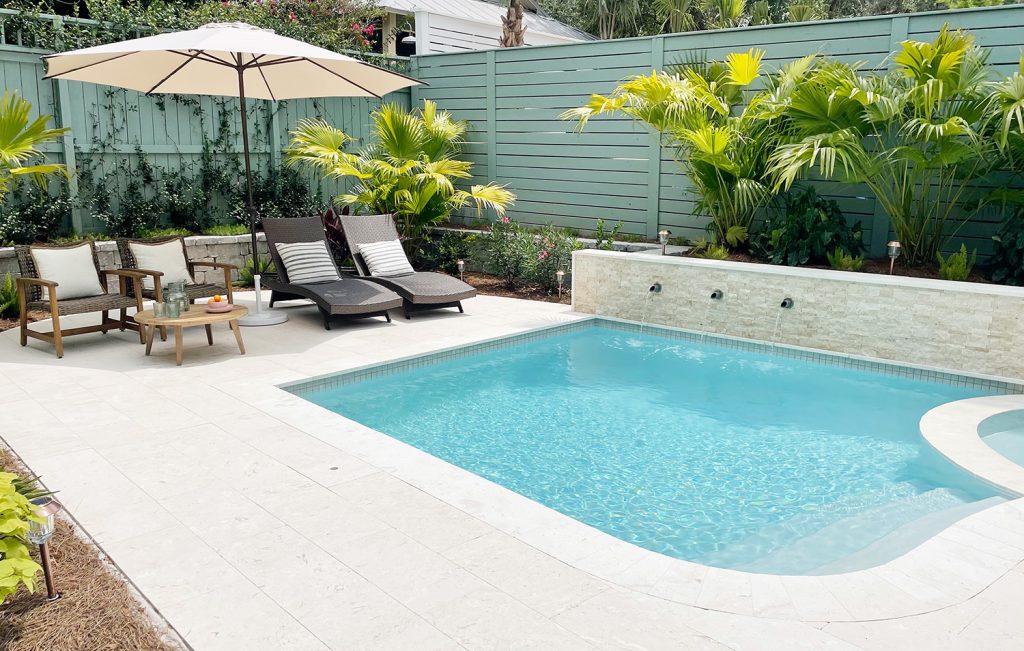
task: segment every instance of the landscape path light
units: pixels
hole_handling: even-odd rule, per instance
[[[894,270],[894,264],[901,252],[901,242],[893,240],[895,241],[889,241],[887,245],[887,254],[890,259],[890,275],[892,275]]]
[[[48,544],[55,531],[56,525],[56,515],[62,508],[60,504],[50,496],[33,499],[31,502],[35,507],[35,514],[41,517],[41,521],[31,521],[27,537],[30,542],[39,546],[40,551],[41,563],[43,569],[48,601],[54,601],[60,598],[61,594],[57,591],[54,584],[51,559]]]

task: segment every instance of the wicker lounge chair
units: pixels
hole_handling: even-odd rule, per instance
[[[276,273],[265,276],[264,283],[271,291],[270,307],[277,301],[307,299],[316,304],[322,315],[325,329],[330,330],[332,317],[359,318],[382,316],[390,323],[388,310],[402,307],[402,298],[394,292],[371,282],[343,274],[335,281],[301,284],[290,283],[286,269],[276,247],[280,244],[325,240],[323,224],[319,217],[302,218],[264,219],[263,226]]]
[[[456,307],[463,312],[461,301],[477,295],[476,289],[454,277],[432,272],[416,272],[410,275],[386,277],[373,277],[358,252],[359,245],[383,241],[400,240],[392,215],[341,215],[340,219],[356,268],[362,276],[397,292],[403,299],[404,315],[408,319],[413,311],[451,307]]]
[[[140,343],[145,343],[142,331],[127,315],[128,308],[142,309],[142,298],[128,296],[128,284],[142,279],[143,273],[127,270],[101,270],[96,254],[95,245],[90,242],[93,265],[104,293],[81,298],[61,299],[59,284],[39,276],[32,254],[32,249],[67,249],[81,246],[80,244],[65,246],[47,245],[15,246],[21,276],[17,279],[20,313],[20,345],[26,347],[29,336],[53,345],[58,358],[64,357],[63,337],[94,332],[106,333],[111,329],[116,328],[122,331],[128,329],[139,331]],[[102,311],[101,324],[67,329],[61,328],[60,317]],[[40,332],[28,328],[28,310],[47,312],[52,320],[52,331]],[[108,276],[118,276],[119,293],[114,294],[106,290]],[[117,320],[109,318],[110,310],[117,310],[121,314]],[[43,288],[47,289],[48,296],[44,298]]]

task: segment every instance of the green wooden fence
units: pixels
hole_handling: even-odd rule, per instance
[[[1018,6],[766,26],[565,45],[430,55],[412,58],[412,74],[431,84],[411,91],[414,104],[427,97],[473,125],[466,154],[476,165],[477,179],[509,184],[519,197],[511,216],[527,224],[553,224],[590,231],[598,218],[625,223],[624,232],[651,238],[664,226],[676,234],[698,239],[705,235],[706,218],[695,215],[695,199],[669,150],[662,150],[654,136],[628,119],[611,117],[592,120],[583,134],[574,133],[571,124],[557,119],[561,111],[584,104],[591,93],[609,93],[622,78],[697,56],[723,60],[729,52],[760,48],[766,52],[764,62],[771,70],[791,59],[817,52],[883,69],[888,57],[904,38],[929,39],[946,23],[971,30],[980,45],[991,50],[990,62],[1004,73],[1016,68],[1024,39],[1024,7]],[[881,254],[889,236],[888,219],[866,188],[819,181],[819,192],[837,201],[850,221],[861,220],[872,254]],[[969,247],[988,252],[995,215],[977,215],[960,231]]]
[[[138,166],[140,151],[150,164],[169,171],[183,170],[185,174],[195,173],[206,141],[217,141],[220,129],[227,126],[232,136],[213,154],[219,161],[240,157],[238,100],[203,96],[147,96],[138,92],[78,82],[42,80],[45,69],[40,57],[48,51],[18,46],[16,34],[0,40],[0,86],[9,91],[15,91],[32,103],[34,112],[53,115],[56,125],[71,128],[61,142],[45,148],[49,159],[65,164],[73,174],[68,188],[74,196],[79,192],[78,182],[87,169],[97,176],[116,169],[118,165]],[[383,101],[409,106],[409,91],[400,91],[381,100],[358,98],[334,98],[272,102],[249,100],[251,149],[256,170],[261,171],[280,165],[281,151],[288,143],[288,131],[303,117],[322,117],[354,137],[353,148],[366,144],[370,136],[370,114]],[[103,227],[86,209],[75,210],[73,228],[79,232],[99,231]],[[310,182],[329,196],[341,192],[343,184],[310,177]],[[127,179],[118,174],[114,179],[119,186],[110,190],[115,197],[122,193]],[[218,120],[221,113],[230,119],[225,126]]]

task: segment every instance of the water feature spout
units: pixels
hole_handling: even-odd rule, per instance
[[[721,300],[724,296],[723,290],[718,289],[714,289],[710,296],[711,300]]]
[[[655,282],[649,287],[648,292],[655,294],[660,294],[662,290],[662,286],[660,282]]]
[[[783,299],[780,305],[781,308],[786,309],[790,309],[794,306],[794,302],[792,298],[787,297]]]

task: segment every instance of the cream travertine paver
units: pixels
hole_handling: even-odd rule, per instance
[[[0,390],[5,395],[3,437],[46,482],[162,614],[196,649],[723,648],[1011,648],[1022,630],[1014,610],[1024,579],[1024,500],[1015,500],[972,515],[900,558],[867,571],[819,577],[776,577],[709,568],[643,550],[277,388],[283,383],[583,318],[558,305],[482,296],[466,304],[467,314],[427,313],[389,325],[363,320],[324,331],[313,308],[290,308],[291,321],[279,327],[246,330],[248,355],[239,357],[231,341],[196,347],[181,368],[142,355],[128,332],[69,340],[63,361],[33,347],[19,348],[15,332],[0,333]],[[971,472],[1011,477],[967,437],[971,427],[947,428],[941,413],[924,424],[937,423],[938,448],[956,461],[962,453]],[[1000,399],[1021,409],[1024,398]]]

